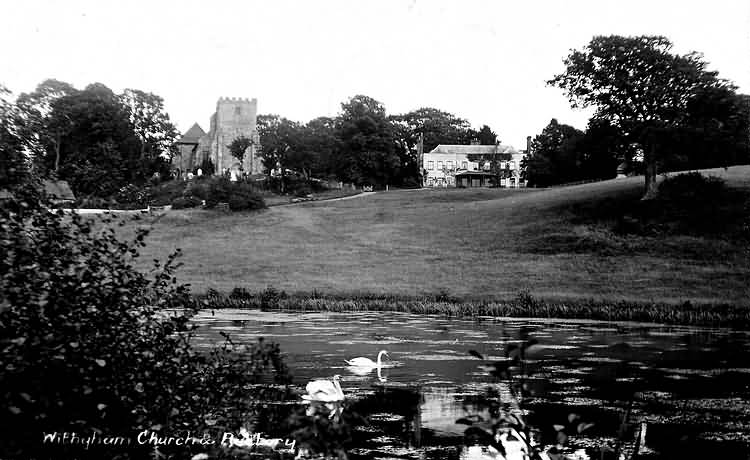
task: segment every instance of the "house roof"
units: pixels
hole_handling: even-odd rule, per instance
[[[204,130],[195,122],[192,127],[182,135],[182,137],[176,142],[180,143],[193,144],[197,144],[200,138],[206,134]]]
[[[428,153],[433,154],[467,155],[472,154],[510,154],[516,154],[521,153],[511,146],[502,144],[496,145],[448,145],[440,144]]]
[[[69,185],[66,181],[60,180],[48,180],[50,179],[44,181],[44,190],[46,194],[50,197],[54,199],[61,200],[75,200],[75,196],[72,191]]]

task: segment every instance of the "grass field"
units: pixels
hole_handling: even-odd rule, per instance
[[[579,208],[637,200],[644,184],[641,177],[549,189],[448,189],[385,192],[341,201],[305,203],[272,208],[258,213],[223,214],[200,210],[173,211],[146,221],[151,230],[140,264],[150,268],[152,258],[162,258],[178,247],[184,252],[178,280],[190,284],[197,293],[211,288],[225,292],[239,286],[255,292],[270,285],[289,292],[322,292],[336,294],[370,294],[423,295],[442,291],[465,299],[508,299],[525,289],[537,297],[550,300],[589,299],[620,301],[726,303],[746,306],[750,293],[750,268],[747,245],[736,241],[685,236],[643,237],[615,235],[605,226],[584,221],[576,213]],[[725,178],[729,186],[750,188],[750,166],[707,171]]]

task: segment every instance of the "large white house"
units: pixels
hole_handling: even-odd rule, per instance
[[[525,154],[508,145],[441,145],[436,146],[432,151],[423,153],[423,186],[430,187],[474,187],[491,186],[493,174],[490,169],[492,161],[498,161],[501,169],[509,170],[508,177],[501,178],[499,186],[504,187],[521,187],[525,185],[521,180],[521,162]],[[481,168],[479,161],[472,161],[470,159],[483,159]]]

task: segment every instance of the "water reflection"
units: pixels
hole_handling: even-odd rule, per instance
[[[525,378],[520,392],[524,420],[538,432],[540,442],[554,442],[559,434],[554,427],[574,413],[586,420],[596,420],[595,428],[571,440],[575,447],[611,443],[619,435],[635,437],[643,422],[649,427],[646,443],[670,459],[677,451],[692,452],[708,449],[714,454],[747,456],[750,436],[750,357],[750,336],[744,332],[630,324],[528,320],[454,320],[395,313],[291,314],[225,310],[201,315],[198,341],[206,344],[221,341],[220,332],[225,331],[242,340],[253,341],[259,335],[279,343],[298,387],[303,388],[308,381],[342,375],[341,386],[348,397],[353,426],[348,447],[352,457],[397,456],[404,458],[455,458],[482,455],[481,448],[465,448],[467,425],[455,422],[472,415],[488,421],[515,401],[513,384],[500,369],[491,367],[523,349],[523,368],[514,367],[511,374]],[[351,369],[343,360],[356,356],[375,356],[380,349],[386,349],[399,366],[364,370]],[[483,361],[469,353],[473,349]],[[623,428],[624,415],[630,422]]]

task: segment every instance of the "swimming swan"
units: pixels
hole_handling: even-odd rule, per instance
[[[366,367],[373,367],[382,368],[382,357],[384,356],[388,357],[387,351],[381,350],[378,354],[376,362],[368,358],[362,357],[357,357],[350,360],[345,360],[346,363],[351,366]]]

